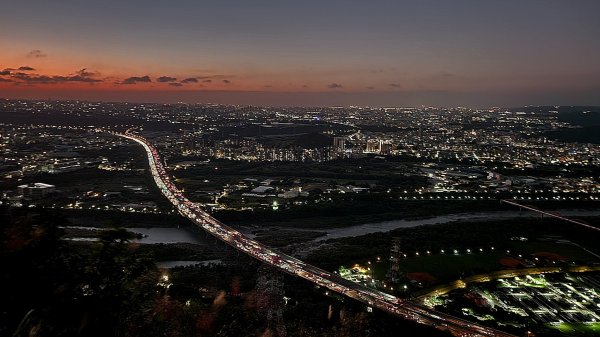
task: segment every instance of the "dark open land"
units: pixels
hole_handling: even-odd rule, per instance
[[[464,277],[509,268],[501,263],[502,257],[533,261],[537,255],[542,261],[545,257],[554,255],[541,253],[551,253],[564,258],[564,262],[557,259],[556,263],[573,263],[579,264],[600,263],[599,259],[583,248],[600,255],[595,236],[590,234],[590,230],[556,220],[542,219],[519,218],[510,220],[461,222],[401,229],[385,233],[375,233],[353,238],[347,238],[327,241],[328,245],[314,251],[308,257],[309,261],[329,270],[336,270],[340,265],[351,266],[357,263],[364,264],[368,261],[372,261],[375,274],[381,279],[385,278],[390,266],[389,258],[393,237],[401,240],[400,249],[408,256],[399,261],[400,270],[403,275],[410,273],[425,273],[431,275],[435,281],[424,286],[447,282]],[[588,223],[598,223],[599,218],[587,218]],[[544,262],[554,265],[550,258]],[[380,262],[376,262],[378,257],[382,258]],[[466,253],[467,248],[472,253]],[[519,240],[524,237],[526,241]]]
[[[547,137],[563,142],[576,142],[585,143],[600,144],[600,128],[599,124],[594,126],[588,126],[575,128],[563,129],[546,133]]]
[[[166,331],[176,335],[192,331],[200,335],[239,336],[240,331],[246,331],[250,335],[262,335],[267,328],[264,318],[257,310],[257,297],[263,290],[257,284],[257,278],[263,273],[281,279],[281,286],[287,299],[285,306],[286,329],[291,336],[317,335],[322,336],[395,336],[400,329],[412,335],[445,336],[449,335],[416,323],[399,319],[382,312],[367,312],[362,304],[307,285],[306,281],[267,269],[263,271],[259,263],[223,244],[209,245],[142,245],[130,243],[131,235],[118,229],[102,232],[101,241],[93,243],[61,241],[62,233],[56,226],[68,225],[69,221],[61,211],[37,209],[12,209],[2,206],[0,212],[4,227],[0,234],[8,242],[0,257],[7,269],[2,276],[3,284],[2,319],[0,323],[0,332],[6,333],[25,330],[18,324],[25,318],[28,324],[40,324],[43,334],[55,335],[57,331],[95,336],[128,334],[150,336],[162,336]],[[220,258],[224,264],[159,270],[155,265],[155,261],[183,258],[195,259]]]

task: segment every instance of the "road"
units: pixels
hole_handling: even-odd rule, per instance
[[[200,205],[190,201],[184,195],[172,182],[156,149],[145,139],[140,136],[128,132],[116,135],[135,141],[143,146],[146,152],[152,176],[156,184],[166,198],[175,206],[179,213],[214,236],[231,246],[261,261],[289,274],[303,278],[313,283],[394,315],[452,333],[456,336],[488,336],[515,337],[513,335],[458,318],[450,315],[435,311],[425,306],[409,301],[400,299],[394,296],[345,279],[336,274],[332,274],[315,266],[309,265],[294,257],[284,254],[253,240],[234,229],[222,223],[203,210]]]

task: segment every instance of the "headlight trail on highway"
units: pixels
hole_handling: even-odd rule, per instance
[[[277,268],[289,274],[303,278],[313,283],[359,301],[369,306],[374,307],[397,316],[449,332],[456,336],[491,336],[512,337],[516,336],[498,330],[487,327],[436,311],[408,300],[404,300],[390,294],[347,280],[336,274],[331,273],[286,254],[279,252],[248,237],[215,219],[199,205],[187,199],[182,192],[172,182],[164,166],[157,150],[143,137],[128,132],[124,134],[117,133],[116,135],[132,140],[143,146],[146,152],[152,176],[156,184],[164,196],[173,204],[180,214],[189,219],[195,224],[227,244],[262,262]]]

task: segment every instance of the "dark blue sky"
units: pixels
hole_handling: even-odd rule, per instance
[[[240,103],[236,97],[250,97],[259,103],[269,104],[287,99],[297,104],[376,104],[381,105],[446,104],[478,105],[543,104],[599,104],[600,80],[600,1],[311,1],[50,1],[6,0],[0,13],[0,68],[15,68],[25,65],[37,69],[27,77],[5,76],[0,88],[10,96],[33,96],[43,94],[96,96],[122,94],[122,99],[161,96],[166,100],[219,98],[226,101],[228,97],[214,92],[230,92],[231,103]],[[97,81],[53,81],[42,83],[33,76],[53,76],[61,80],[84,67],[93,73]],[[176,79],[176,83],[155,81],[160,76]],[[150,82],[125,81],[149,75]],[[29,53],[40,50],[39,58]],[[193,77],[197,82],[181,80]]]

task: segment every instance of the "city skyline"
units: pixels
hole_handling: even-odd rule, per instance
[[[3,98],[43,98],[146,102],[208,102],[232,104],[317,106],[350,105],[391,106],[432,105],[485,107],[536,104],[576,105],[598,104],[597,95],[600,88],[600,42],[596,39],[600,24],[594,17],[600,6],[596,1],[579,2],[577,7],[566,1],[548,3],[539,1],[488,3],[461,1],[450,4],[433,2],[403,3],[381,1],[374,5],[355,2],[340,2],[294,4],[265,1],[259,3],[225,2],[205,4],[183,1],[170,5],[142,6],[139,2],[90,4],[66,2],[51,5],[35,1],[13,2],[0,13],[0,39],[5,41],[0,59],[0,91]]]

